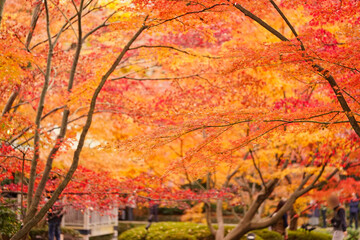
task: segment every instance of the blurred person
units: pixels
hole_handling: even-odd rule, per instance
[[[350,224],[349,222],[350,227],[352,227],[352,223],[354,219],[355,224],[355,228],[358,229],[358,217],[359,205],[359,201],[356,193],[352,193],[352,198],[349,203],[350,211]]]
[[[333,227],[333,236],[332,240],[343,240],[347,234],[346,229],[347,228],[346,224],[345,213],[345,209],[341,207],[339,197],[335,195],[333,195],[328,198],[329,205],[334,211],[334,216],[330,221]]]
[[[65,210],[60,200],[57,200],[54,204],[49,210],[47,214],[48,228],[48,234],[49,240],[54,240],[55,237],[57,239],[55,240],[60,240],[61,230],[60,228],[63,215],[65,214]]]
[[[322,227],[325,228],[327,227],[326,217],[327,209],[326,204],[323,204],[321,208],[321,214],[323,223],[322,221]]]

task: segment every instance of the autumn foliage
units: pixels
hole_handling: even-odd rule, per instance
[[[218,230],[213,229],[207,217],[210,229],[217,239],[235,239],[249,231],[270,225],[277,217],[267,218],[270,206],[263,201],[270,199],[272,204],[280,198],[289,199],[282,211],[287,211],[294,207],[299,212],[306,202],[299,197],[326,196],[327,191],[344,189],[346,196],[357,189],[360,127],[358,121],[360,110],[359,40],[360,2],[355,0],[336,1],[332,0],[263,0],[255,1],[210,0],[192,1],[142,0],[2,1],[0,37],[0,150],[2,193],[16,192],[22,194],[24,228],[12,239],[19,239],[40,219],[58,196],[66,197],[67,203],[80,208],[90,207],[106,209],[125,200],[123,195],[136,192],[140,203],[162,200],[162,204],[189,207],[186,203],[216,203]],[[225,203],[230,207],[241,204],[246,211],[239,219],[239,225],[225,237],[222,222],[222,209]],[[45,204],[44,196],[52,196],[51,200]]]

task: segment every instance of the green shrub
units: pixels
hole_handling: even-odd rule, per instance
[[[119,222],[118,225],[118,233],[119,235],[124,232],[130,229],[132,229],[138,227],[144,227],[146,226],[142,223],[134,223],[136,222],[129,223]]]
[[[251,232],[255,233],[258,237],[259,236],[264,240],[281,240],[283,239],[281,235],[277,232],[268,230],[269,229],[262,229],[253,231]]]
[[[331,235],[317,232],[313,232],[297,231],[289,231],[288,234],[288,240],[331,240],[332,238],[332,236]]]
[[[126,231],[119,235],[118,240],[142,240],[146,239],[147,232],[145,228],[146,227],[138,227]]]
[[[269,231],[268,229],[261,229],[252,231],[250,232],[253,233],[256,235],[256,240],[282,240],[282,236],[278,233],[273,231]],[[227,235],[233,228],[234,230],[234,226],[225,226],[225,235]],[[245,235],[241,240],[246,239]]]
[[[332,235],[332,228],[316,228],[314,231],[318,233],[323,233],[328,235]]]
[[[113,238],[113,234],[109,234],[105,235],[95,236],[89,237],[90,240],[111,240]]]
[[[345,239],[348,240],[358,240],[360,236],[359,231],[355,229],[348,229],[347,232],[348,233]]]
[[[198,239],[194,236],[184,233],[169,233],[163,237],[165,238],[163,239],[179,240],[196,240]]]
[[[64,234],[70,235],[74,237],[79,238],[81,237],[81,233],[80,235],[79,231],[69,228],[65,227],[62,227],[61,229],[61,233]]]
[[[30,239],[47,239],[48,237],[48,226],[44,226],[46,227],[37,228],[33,228],[29,233]],[[80,233],[76,230],[68,228],[61,228],[61,232],[62,234],[70,236],[71,239],[76,239],[81,238],[81,237]],[[67,239],[68,239],[68,237],[64,237]]]
[[[186,222],[164,222],[160,223],[156,223],[151,226],[147,232],[144,227],[139,227],[128,230],[124,232],[119,236],[119,240],[213,240],[214,238],[211,234],[206,225],[199,224]],[[258,230],[252,232],[256,234],[256,240],[280,240],[281,238],[280,234],[270,231],[266,229]],[[228,234],[234,227],[232,226],[225,226],[225,234]],[[246,236],[242,236],[241,240],[246,240]]]
[[[0,238],[8,239],[9,238],[14,234],[17,232],[20,227],[20,224],[16,217],[16,215],[14,211],[4,206],[0,206]]]
[[[174,222],[165,222],[161,223],[155,223],[150,227],[148,233],[145,229],[145,227],[140,227],[134,228],[124,232],[119,236],[119,240],[211,240],[212,238],[207,226],[194,223]]]

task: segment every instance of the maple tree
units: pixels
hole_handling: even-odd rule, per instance
[[[138,194],[144,201],[161,199],[169,204],[184,202],[190,200],[207,202],[216,201],[219,230],[214,230],[208,218],[208,225],[217,239],[235,239],[254,229],[269,226],[295,203],[296,199],[313,189],[322,186],[342,169],[350,172],[357,167],[357,159],[348,157],[357,147],[360,130],[357,120],[359,106],[358,95],[359,77],[358,62],[359,44],[356,40],[359,18],[359,2],[351,0],[340,1],[230,1],[220,0],[186,1],[144,0],[122,1],[50,1],[29,1],[24,5],[19,1],[0,1],[1,37],[0,48],[1,74],[1,158],[4,162],[2,179],[12,179],[12,172],[21,172],[21,183],[7,186],[14,191],[27,192],[24,226],[12,239],[20,239],[38,222],[61,193],[69,195],[69,201],[87,203],[106,192],[100,206],[105,207],[114,194],[138,190]],[[225,237],[222,217],[223,200],[238,201],[246,202],[245,192],[249,193],[247,210],[237,227]],[[283,195],[284,188],[291,192],[285,205],[275,217],[259,219],[256,215],[266,199]],[[190,186],[199,179],[206,179],[209,187],[200,191],[180,189],[185,180]],[[50,201],[43,203],[42,196],[46,189],[53,192]],[[251,194],[245,187],[250,184],[259,188]],[[110,166],[112,171],[100,173],[88,169],[96,169],[101,172]],[[88,175],[94,176],[93,182],[85,180]],[[105,183],[97,187],[96,181]],[[230,191],[237,184],[241,187]]]
[[[174,168],[181,166],[184,161],[194,161],[190,166],[195,169],[197,175],[202,175],[219,162],[227,162],[232,155],[251,142],[266,141],[263,136],[275,130],[285,134],[289,132],[301,132],[308,128],[317,129],[319,124],[325,126],[341,136],[341,132],[336,125],[349,123],[356,134],[359,135],[359,127],[355,117],[359,105],[357,100],[358,70],[353,64],[354,50],[359,48],[350,31],[358,31],[356,24],[359,16],[354,12],[360,5],[352,0],[340,4],[336,1],[317,3],[309,1],[299,1],[294,4],[283,1],[281,6],[290,11],[300,20],[302,32],[299,36],[294,27],[274,1],[242,1],[234,2],[217,1],[219,9],[198,15],[198,19],[190,18],[182,19],[181,24],[191,29],[195,25],[201,31],[213,23],[242,34],[233,34],[232,39],[227,42],[196,43],[196,46],[177,37],[171,39],[169,48],[189,56],[186,60],[180,55],[181,60],[173,55],[165,60],[175,75],[172,79],[179,88],[159,97],[161,99],[154,104],[158,113],[148,112],[151,121],[163,125],[148,140],[155,139],[150,146],[157,146],[171,142],[185,135],[206,130],[210,136],[195,147],[189,150]],[[255,201],[252,211],[225,239],[234,239],[254,228],[266,227],[276,221],[277,217],[258,222],[251,220],[258,208],[274,189],[264,185],[265,194],[260,194]],[[321,186],[316,183],[323,173],[322,169],[319,176],[309,174],[300,185],[300,190],[290,197],[278,216],[288,210],[297,198],[313,188]],[[207,1],[188,3],[177,1],[164,10],[165,1],[157,1],[155,7],[159,11],[168,16],[172,10],[178,13],[184,9],[206,6]],[[267,39],[261,39],[268,43],[250,41],[252,36],[243,37],[247,31],[253,34],[258,28],[248,25],[240,11],[271,34],[259,30]],[[240,137],[241,125],[249,125],[251,136],[244,134]],[[283,23],[281,27],[290,29],[281,33],[265,22],[275,25]],[[334,164],[339,168],[346,159],[338,156]],[[146,77],[141,80],[172,80],[166,77],[151,78]],[[262,83],[261,89],[243,87],[246,83],[251,86]],[[275,178],[268,182],[272,187],[276,186],[279,179]],[[340,15],[347,24],[336,22]],[[341,34],[335,35],[334,28],[342,30]],[[167,46],[147,46],[147,48],[163,48]],[[327,176],[329,180],[339,170],[335,171]],[[218,239],[225,237],[220,231]],[[264,20],[255,15],[260,13]],[[237,136],[231,130],[237,129]],[[152,10],[155,5],[148,3]],[[186,75],[178,75],[179,70]],[[242,86],[235,85],[238,80]],[[291,33],[295,38],[290,41]],[[354,141],[352,136],[347,141]],[[134,146],[139,146],[136,139]],[[283,126],[288,131],[282,131]],[[347,143],[341,143],[343,148]],[[310,184],[305,187],[308,180]],[[210,31],[215,35],[216,31]],[[304,15],[303,9],[307,10]],[[183,37],[190,35],[186,33]],[[226,140],[231,139],[228,144]],[[275,40],[280,39],[281,43]]]
[[[5,161],[9,159],[23,159],[22,172],[26,169],[28,181],[27,208],[23,221],[23,227],[14,235],[12,239],[21,239],[38,222],[40,221],[71,180],[79,163],[80,154],[85,143],[85,139],[91,125],[97,99],[101,90],[110,76],[115,70],[123,59],[132,44],[148,26],[146,26],[146,17],[138,15],[134,12],[132,17],[139,22],[129,26],[124,33],[127,40],[122,39],[115,43],[125,45],[119,50],[115,51],[115,60],[109,60],[107,65],[103,62],[98,64],[99,69],[88,70],[83,68],[96,56],[96,51],[87,50],[86,54],[80,55],[88,39],[95,36],[99,37],[99,30],[109,26],[108,21],[123,9],[119,5],[114,13],[102,12],[104,5],[93,1],[59,2],[38,1],[34,2],[29,1],[24,10],[17,12],[20,2],[8,2],[3,9],[10,9],[11,4],[15,12],[3,12],[6,20],[2,30],[2,51],[10,56],[2,55],[5,69],[5,75],[2,79],[3,84],[4,99],[8,99],[3,109],[2,120],[3,124],[2,141],[2,150]],[[54,189],[49,200],[44,205],[40,205],[45,188],[50,186],[49,177],[53,166],[53,162],[61,148],[69,148],[75,144],[70,167],[64,172],[64,176]],[[71,134],[66,135],[70,123],[85,117],[85,122],[77,126],[75,131]],[[33,12],[31,20],[30,28],[23,26],[21,20],[29,20],[23,13],[29,10]],[[41,153],[47,154],[44,164],[39,163]],[[36,110],[35,114],[26,115],[31,108],[25,109],[29,105]],[[109,57],[109,51],[104,51],[98,58]],[[32,140],[31,151],[22,150]],[[85,17],[93,12],[97,12],[91,20]],[[12,162],[7,162],[13,171],[17,170]],[[83,106],[74,103],[83,97]],[[44,119],[50,116],[52,121],[46,123]],[[15,51],[4,47],[8,43]],[[17,157],[18,152],[23,152],[22,158]],[[18,106],[14,105],[15,99],[19,99]],[[33,39],[37,40],[37,44],[31,45]],[[84,89],[90,93],[82,96]],[[24,120],[34,117],[34,122]],[[70,31],[74,31],[74,36],[66,33]],[[58,128],[56,135],[50,133]],[[75,46],[66,46],[73,41]],[[74,136],[77,132],[81,133],[78,138]],[[12,150],[16,153],[6,156]],[[76,73],[81,69],[85,74]],[[65,37],[65,42],[61,42],[61,37]],[[91,39],[91,43],[96,43],[96,39]],[[26,159],[28,155],[32,156],[31,160]],[[69,120],[71,112],[74,118]],[[30,166],[23,162],[30,161]],[[5,166],[3,171],[10,171]],[[46,124],[52,127],[45,129]],[[13,21],[19,16],[19,21]],[[78,115],[80,111],[84,116]],[[61,96],[66,97],[57,100]],[[73,16],[68,18],[69,13]],[[25,139],[24,143],[19,141]]]
[[[125,107],[132,91],[144,92],[142,84],[121,81],[122,77],[107,81],[111,74],[126,74],[130,71],[140,71],[131,64],[132,58],[143,58],[130,47],[143,31],[159,26],[168,20],[148,26],[148,17],[126,2],[113,3],[93,1],[29,1],[26,6],[14,0],[5,5],[4,17],[6,21],[2,22],[2,66],[5,70],[2,76],[2,130],[1,135],[2,179],[14,179],[13,183],[7,185],[1,190],[21,192],[22,202],[26,200],[26,209],[23,213],[23,227],[12,239],[18,239],[24,236],[36,223],[40,221],[57,198],[63,193],[68,195],[75,189],[75,196],[84,194],[85,198],[91,197],[90,201],[83,201],[77,197],[67,197],[68,199],[88,204],[93,199],[99,199],[97,193],[109,197],[103,193],[118,194],[122,192],[113,188],[119,182],[98,174],[93,178],[94,183],[90,183],[81,173],[88,177],[93,173],[83,168],[79,168],[80,174],[74,174],[79,164],[80,153],[86,144],[85,140],[96,113],[117,113],[131,116],[135,113]],[[69,165],[64,164],[60,170],[53,164],[62,165],[53,161],[62,157],[67,151],[71,156]],[[43,202],[44,191],[52,193],[49,201]],[[13,175],[20,173],[21,181],[16,184]],[[125,38],[116,38],[118,29]],[[90,133],[92,140],[102,135]],[[104,183],[103,187],[95,185],[96,181]],[[120,94],[121,98],[113,100],[115,94]],[[103,206],[111,200],[104,199]],[[31,18],[24,13],[32,12]],[[25,200],[23,192],[28,191]],[[114,55],[115,61],[108,57]],[[95,145],[102,144],[100,139]],[[99,97],[101,89],[105,90]],[[185,191],[181,194],[192,194]],[[88,144],[89,149],[95,148]],[[142,39],[143,44],[148,39]],[[112,42],[105,42],[111,38]],[[102,136],[105,143],[106,137]],[[72,184],[68,185],[72,179]]]

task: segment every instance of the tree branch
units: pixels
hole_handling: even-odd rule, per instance
[[[28,211],[28,215],[25,219],[25,224],[32,217],[35,215],[41,196],[45,188],[52,166],[53,160],[61,145],[65,136],[68,123],[68,119],[70,112],[66,105],[63,114],[62,121],[59,135],[57,137],[56,142],[54,146],[51,150],[46,161],[45,168],[43,172],[43,175],[37,188],[31,205]],[[78,39],[78,43],[71,69],[68,84],[68,92],[70,92],[73,86],[76,68],[77,68],[82,45],[82,21],[81,19],[84,0],[81,0],[78,12],[78,33],[77,35]],[[51,35],[48,29],[48,37],[51,42]],[[45,0],[46,8],[46,12],[48,15],[47,3]],[[60,35],[60,33],[55,40],[54,45],[58,39]]]
[[[209,202],[207,202],[205,203],[206,213],[206,219],[207,225],[211,233],[211,234],[215,236],[216,234],[216,230],[213,226],[211,220],[211,206]]]
[[[32,203],[32,200],[36,175],[37,162],[40,156],[39,147],[40,149],[40,138],[41,118],[44,107],[45,97],[47,92],[51,71],[51,66],[53,54],[53,44],[51,39],[50,26],[50,21],[48,5],[47,0],[44,1],[45,6],[46,20],[46,28],[48,36],[48,40],[49,46],[47,58],[47,64],[44,85],[40,97],[39,101],[35,120],[35,124],[36,128],[34,138],[34,154],[31,166],[30,172],[30,176],[28,190],[28,206],[30,207]],[[27,215],[24,220],[27,220]]]
[[[273,0],[270,0],[270,2],[274,7],[279,14],[286,23],[291,30],[292,32],[299,42],[300,42],[302,51],[305,51],[305,48],[295,29],[287,18],[281,10]]]
[[[188,12],[172,18],[164,20],[159,23],[153,25],[148,28],[152,28],[158,26],[167,22],[175,20],[185,16],[188,15],[200,13],[202,13],[219,6],[224,6],[229,4],[219,3],[221,4],[216,4],[212,6],[204,8],[204,9],[197,11]]]
[[[68,92],[71,92],[71,90],[73,87],[75,75],[78,64],[79,59],[82,47],[83,42],[82,35],[82,20],[83,2],[85,1],[81,0],[79,9],[78,14],[78,21],[77,19],[78,25],[78,31],[77,35],[78,37],[78,41],[74,57],[71,68],[69,80],[68,85]]]
[[[216,216],[218,227],[217,231],[216,229],[216,234],[215,239],[223,239],[225,231],[224,221],[223,216],[223,203],[222,199],[218,199],[216,203]]]
[[[8,100],[2,112],[2,117],[10,111],[13,104],[19,93],[19,90],[17,89],[13,91]]]
[[[61,33],[61,32],[66,30],[71,27],[70,26],[67,21],[62,27],[61,29],[62,29],[60,33],[60,31],[52,36],[51,38],[57,38]],[[45,40],[43,40],[37,43],[33,46],[30,49],[30,51],[42,44],[48,41],[47,39]],[[71,21],[74,20],[72,24],[73,24],[78,20],[75,20],[74,19],[78,16],[77,13],[75,14],[68,19]],[[94,8],[83,14],[82,18],[83,17],[86,16],[86,15],[99,8]],[[89,0],[87,3],[83,8],[84,11],[90,4],[93,0]]]
[[[69,20],[65,14],[58,6],[58,5],[51,0],[49,1],[55,6],[65,19],[67,24],[69,24],[69,25],[73,31],[76,38],[79,39],[79,37],[76,32],[73,26],[73,23]],[[78,12],[76,8],[77,14]]]
[[[29,126],[20,131],[20,133],[14,137],[13,137],[8,141],[12,144],[21,137],[29,130],[34,126],[32,125]],[[58,107],[51,110],[43,116],[42,115],[41,120],[45,120],[44,119],[57,111],[62,109],[65,108],[65,104],[64,106]],[[29,138],[28,141],[30,140]],[[22,145],[21,143],[20,145]]]
[[[130,49],[128,50],[134,50],[142,48],[161,48],[174,50],[191,56],[198,57],[203,57],[213,59],[219,59],[222,57],[215,57],[207,55],[197,55],[189,52],[172,46],[160,45],[139,45],[141,46],[137,46]]]
[[[352,127],[358,136],[360,137],[360,127],[357,121],[354,116],[354,114],[348,104],[341,91],[341,90],[333,76],[329,73],[330,72],[317,64],[314,64],[313,67],[323,78],[327,80],[334,92],[336,96],[350,123]]]
[[[279,32],[265,22],[260,18],[255,15],[243,7],[239,4],[238,3],[234,3],[233,6],[239,10],[246,16],[250,18],[256,22],[271,33],[282,41],[289,41],[288,39]]]
[[[28,52],[30,52],[30,48],[29,50],[30,45],[33,35],[35,29],[40,15],[41,13],[41,9],[42,1],[39,1],[36,5],[33,11],[30,27],[29,33],[27,34],[25,42],[25,48],[26,48]]]
[[[335,94],[339,103],[344,111],[352,127],[356,134],[360,137],[360,127],[354,116],[354,114],[349,106],[342,93],[334,77],[330,73],[329,71],[325,69],[321,66],[317,64],[313,64],[312,67],[317,72],[329,83]],[[232,4],[243,13],[259,24],[268,31],[278,38],[283,41],[290,41],[286,37],[281,34],[258,17],[244,8],[240,5],[236,3]],[[285,16],[277,6],[277,8],[279,13],[288,24],[289,27],[295,30]],[[297,35],[296,31],[292,32]],[[308,59],[305,61],[313,61]],[[305,48],[301,50],[305,51]]]
[[[191,75],[179,77],[173,77],[155,78],[136,78],[123,76],[121,77],[116,77],[109,80],[113,81],[121,79],[125,79],[137,81],[167,81],[183,79],[195,77],[199,77],[199,75],[197,74],[193,75]]]
[[[26,37],[25,45],[24,43],[26,49],[29,51],[30,42],[31,42],[33,34],[34,31],[41,12],[41,6],[42,2],[39,2],[35,7],[32,15],[30,27],[30,31]],[[14,90],[5,106],[3,110],[2,115],[3,116],[10,111],[15,100],[19,94],[19,89],[15,89],[17,90]],[[0,26],[1,24],[1,20],[2,10],[4,6],[3,5],[5,2],[5,0],[0,0]]]
[[[266,183],[266,188],[263,188],[263,189],[256,198],[256,199],[251,205],[249,209],[240,223],[229,233],[225,236],[224,240],[229,240],[236,239],[242,236],[247,232],[254,229],[252,226],[251,220],[252,220],[259,208],[263,203],[270,195],[274,190],[279,181],[279,179],[272,179]],[[276,216],[278,215],[277,213]]]
[[[90,107],[86,121],[85,125],[82,130],[76,149],[73,156],[73,160],[71,165],[63,181],[59,185],[53,193],[53,194],[49,201],[45,203],[45,204],[36,215],[29,220],[10,240],[18,240],[25,236],[35,224],[41,220],[47,212],[49,208],[53,205],[67,185],[70,181],[77,168],[81,152],[85,142],[86,136],[89,130],[91,125],[97,99],[100,92],[109,77],[114,71],[119,63],[122,59],[133,43],[140,35],[144,30],[148,28],[147,26],[143,25],[139,29],[129,41],[107,72],[103,76],[99,84],[94,92],[90,103]]]
[[[266,191],[266,185],[264,179],[260,170],[255,161],[255,159],[253,153],[251,149],[249,149],[250,155],[252,159],[253,164],[255,168],[258,173],[261,180],[262,184]]]
[[[1,26],[3,15],[4,6],[6,1],[6,0],[0,0],[0,28]]]
[[[15,158],[19,160],[23,160],[30,161],[31,163],[32,159],[28,159],[16,156],[2,155],[0,155],[0,157],[11,158]]]
[[[33,216],[35,216],[42,194],[44,190],[49,177],[50,172],[52,168],[52,164],[56,154],[60,148],[66,133],[67,127],[67,122],[70,111],[67,108],[63,113],[63,117],[60,132],[56,139],[56,141],[47,158],[45,168],[43,172],[43,174],[39,184],[38,184],[32,203],[28,209],[28,212],[24,220],[25,225]]]
[[[108,26],[107,22],[116,12],[116,11],[114,12],[107,17],[102,24],[89,31],[83,38],[83,40],[84,42],[87,38],[98,30],[104,27]]]
[[[319,186],[325,182],[331,179],[338,171],[338,169],[335,169],[326,179],[326,181],[321,182],[317,184],[315,184],[320,178],[324,172],[326,165],[323,165],[319,173],[312,183],[305,188],[304,189],[300,189],[298,188],[289,198],[286,202],[284,206],[273,216],[270,218],[266,218],[258,222],[252,222],[250,227],[247,231],[264,228],[269,226],[273,224],[281,218],[286,211],[288,211],[296,200],[298,198],[307,192]],[[309,179],[307,178],[302,181],[301,185],[305,185],[306,183]]]

